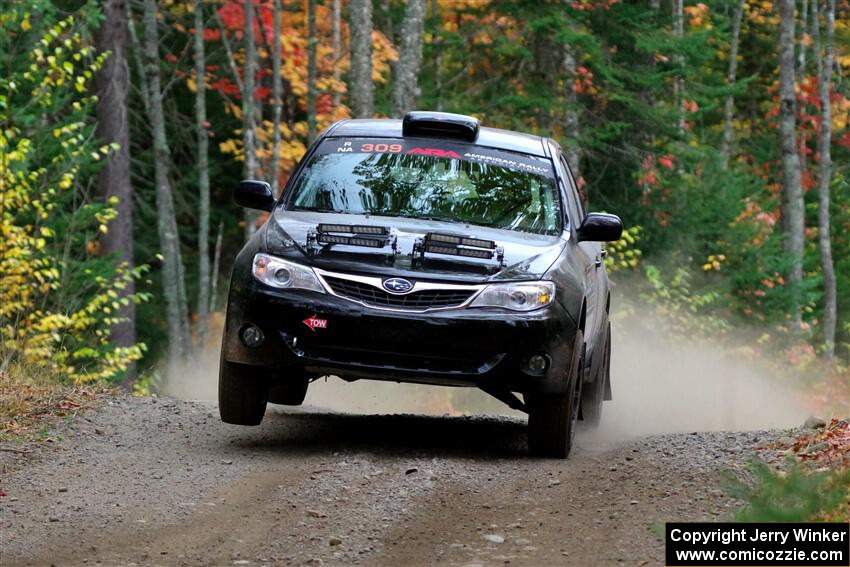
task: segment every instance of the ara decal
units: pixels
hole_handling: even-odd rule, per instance
[[[410,154],[414,154],[445,158],[461,159],[461,156],[457,153],[453,151],[436,148],[412,148],[405,153]]]

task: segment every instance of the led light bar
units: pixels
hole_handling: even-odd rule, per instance
[[[457,254],[461,256],[490,259],[494,256],[494,251],[480,250],[468,248],[457,248]]]
[[[386,240],[382,240],[367,238],[363,238],[355,237],[350,239],[349,244],[356,246],[363,246],[380,248],[386,245]]]
[[[389,234],[389,230],[387,227],[381,226],[352,225],[352,233],[359,234],[366,234],[385,235]]]
[[[489,250],[484,250],[436,245],[438,244],[426,244],[424,250],[429,253],[433,253],[469,257],[476,258],[489,259],[493,257],[494,252]]]
[[[380,239],[354,236],[354,237],[345,236],[323,233],[319,233],[317,239],[319,244],[334,244],[380,248],[384,247],[387,243],[386,239]]]
[[[389,228],[382,226],[356,225],[332,224],[319,224],[316,230],[320,233],[339,233],[369,235],[378,235],[385,236],[389,234]]]
[[[426,237],[427,241],[439,242],[443,242],[457,245],[461,243],[462,238],[458,236],[436,233],[429,233]]]
[[[486,240],[470,238],[464,238],[460,241],[462,245],[488,249],[493,250],[496,246],[496,242]]]
[[[481,239],[465,237],[450,234],[436,233],[428,233],[425,238],[425,242],[432,243],[438,242],[458,246],[464,246],[494,250],[496,247],[496,243],[492,241]],[[492,257],[492,254],[488,256],[486,257]]]
[[[319,224],[317,228],[318,232],[333,232],[350,233],[352,228],[349,225],[333,224]]]
[[[327,244],[347,244],[350,237],[321,233],[318,238],[319,242]]]

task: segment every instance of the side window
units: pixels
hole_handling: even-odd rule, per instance
[[[581,225],[585,215],[584,209],[578,195],[574,180],[564,157],[561,153],[559,159],[561,169],[565,174],[565,178],[567,181],[567,187],[566,187],[568,206],[571,218],[577,227]]]

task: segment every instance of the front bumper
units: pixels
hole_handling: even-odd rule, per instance
[[[232,362],[281,368],[299,367],[314,375],[335,375],[348,379],[362,378],[447,385],[496,387],[518,392],[562,392],[566,390],[576,331],[575,323],[558,303],[531,313],[517,313],[494,309],[454,309],[424,313],[382,311],[331,295],[304,291],[271,289],[251,279],[231,286],[223,346],[225,359]],[[544,352],[552,361],[543,376],[526,375],[520,368],[527,356]],[[248,348],[240,339],[240,332],[248,324],[260,327],[266,339],[260,347]],[[324,329],[304,323],[310,317],[327,321]]]

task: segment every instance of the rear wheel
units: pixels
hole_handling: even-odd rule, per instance
[[[268,401],[274,404],[298,406],[302,404],[306,396],[309,384],[309,380],[302,370],[289,369],[284,371],[284,375],[275,377],[269,392]]]
[[[219,404],[220,416],[223,422],[238,425],[255,426],[261,423],[265,412],[269,391],[268,373],[264,368],[227,362],[222,355],[219,379]]]
[[[578,355],[574,359],[568,388],[566,392],[558,394],[536,394],[525,397],[529,414],[528,423],[528,442],[531,455],[553,458],[566,458],[573,447],[580,403],[584,369],[584,344],[582,332],[580,330],[576,339]]]
[[[609,323],[607,327],[602,353],[603,359],[595,379],[592,383],[585,384],[583,390],[581,411],[584,422],[590,427],[595,428],[599,426],[601,420],[605,390],[610,379],[611,341],[611,328]]]

